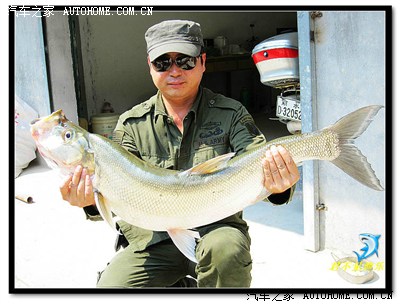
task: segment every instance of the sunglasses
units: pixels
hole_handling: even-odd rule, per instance
[[[197,57],[193,57],[185,55],[181,55],[183,56],[178,56],[177,58],[173,59],[171,57],[165,56],[161,56],[152,61],[152,64],[154,68],[157,72],[164,72],[170,69],[171,68],[173,63],[174,63],[180,68],[184,70],[189,70],[193,69],[196,65],[197,61]]]

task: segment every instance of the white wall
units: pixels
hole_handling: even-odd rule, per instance
[[[316,72],[317,92],[316,99],[318,123],[318,128],[328,126],[344,115],[361,107],[374,104],[385,105],[385,15],[381,12],[323,12],[323,17],[315,19],[316,33]],[[320,201],[329,207],[327,211],[323,213],[321,225],[321,242],[327,248],[335,248],[345,252],[359,251],[363,246],[359,239],[359,233],[381,234],[379,252],[379,258],[384,260],[385,252],[385,206],[392,202],[385,202],[385,192],[379,192],[365,187],[328,162],[320,162],[319,169],[319,179]],[[385,174],[385,118],[386,110],[382,109],[378,114],[367,130],[360,138],[356,140],[356,144],[368,159],[382,183],[386,187]]]
[[[228,38],[230,43],[243,44],[252,36],[250,24],[255,24],[254,32],[260,42],[268,37],[276,35],[276,28],[296,27],[296,12],[289,12],[202,12],[156,12],[151,16],[79,16],[86,94],[89,116],[99,112],[104,101],[111,102],[116,112],[123,112],[136,104],[145,100],[156,92],[150,76],[146,56],[146,46],[144,38],[145,31],[152,25],[166,19],[188,19],[201,23],[204,38],[213,38],[219,35],[224,35]]]

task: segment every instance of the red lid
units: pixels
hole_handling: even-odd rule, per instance
[[[275,49],[263,50],[252,55],[253,60],[255,64],[265,60],[275,59],[284,58],[297,58],[298,56],[298,51],[297,49],[289,48],[277,48]]]

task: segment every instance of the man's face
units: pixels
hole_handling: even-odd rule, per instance
[[[156,71],[152,63],[148,60],[150,71],[154,84],[161,92],[164,98],[173,101],[184,101],[187,99],[194,98],[197,94],[198,89],[205,69],[206,54],[202,54],[202,63],[199,56],[198,57],[194,68],[190,70],[185,70],[177,66],[175,62],[172,65],[167,71],[161,72]],[[174,60],[184,55],[174,52],[165,54],[163,56],[171,57]]]

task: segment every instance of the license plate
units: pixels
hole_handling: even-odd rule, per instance
[[[301,121],[301,112],[300,101],[294,98],[290,97],[286,97],[278,96],[277,99],[276,116],[285,119],[300,121]]]

